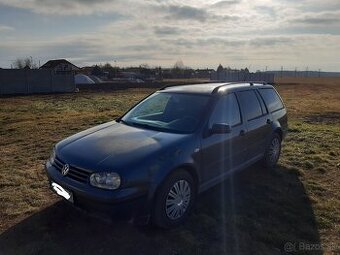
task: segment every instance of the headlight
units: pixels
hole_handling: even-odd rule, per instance
[[[113,172],[97,172],[99,173],[95,173],[90,176],[90,184],[93,186],[105,189],[108,189],[113,190],[119,188],[119,187],[121,183],[121,179],[119,175],[117,173]]]
[[[51,164],[53,164],[56,157],[55,147],[54,149],[53,147],[53,150],[50,156],[49,160]]]

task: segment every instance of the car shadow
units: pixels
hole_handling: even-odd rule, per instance
[[[309,253],[322,254],[322,250],[308,250],[311,246],[320,248],[320,239],[311,203],[298,176],[284,167],[279,165],[275,171],[266,171],[260,165],[256,165],[232,176],[222,183],[200,195],[195,210],[189,219],[184,225],[172,230],[164,230],[148,226],[144,227],[137,227],[127,221],[109,221],[97,218],[75,209],[60,201],[49,207],[27,218],[0,235],[0,254],[152,254],[292,254]]]

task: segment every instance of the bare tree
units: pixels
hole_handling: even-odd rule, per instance
[[[37,69],[37,67],[36,63],[33,62],[33,58],[31,57],[27,57],[25,58],[17,58],[12,64],[14,68],[22,69],[27,68],[33,69]]]
[[[12,65],[14,66],[12,67],[19,69],[23,69],[25,67],[25,63],[23,59],[19,59],[19,58],[15,60]]]
[[[180,60],[176,61],[176,63],[174,65],[174,69],[183,69],[181,70],[185,69],[185,68],[184,64],[182,60]]]
[[[149,65],[146,63],[144,63],[140,65],[139,68],[142,69],[151,69]]]

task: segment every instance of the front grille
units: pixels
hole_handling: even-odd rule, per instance
[[[86,171],[75,167],[70,165],[68,173],[64,176],[80,182],[85,183],[88,181],[88,176],[89,178],[90,173]],[[59,158],[55,158],[54,162],[53,166],[54,165],[59,172],[61,172],[62,169],[65,164],[65,163],[60,160]]]

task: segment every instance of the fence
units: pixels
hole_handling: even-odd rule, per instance
[[[268,83],[274,83],[274,74],[268,73],[260,73],[262,72],[255,73],[241,72],[243,71],[235,72],[229,72],[226,70],[218,72],[216,72],[212,73],[211,78],[211,80],[222,81],[228,81],[232,82],[237,81],[264,81]]]
[[[170,81],[172,80],[141,83],[119,82],[110,82],[91,84],[77,84],[76,87],[81,91],[111,91],[128,89],[135,88],[139,89],[150,88],[157,89],[168,86],[185,85],[203,83],[208,83],[207,81],[201,82],[196,80],[192,80],[188,79],[189,80],[184,80],[180,81],[176,80]]]
[[[75,90],[74,74],[55,74],[52,70],[36,69],[0,69],[0,95],[19,94],[49,93],[68,92],[74,92]]]

